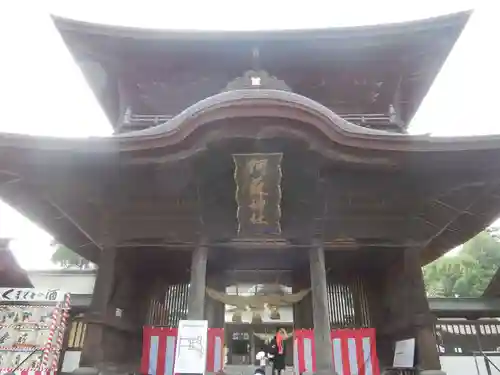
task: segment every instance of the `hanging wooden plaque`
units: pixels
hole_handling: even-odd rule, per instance
[[[276,235],[281,233],[280,218],[281,220],[281,181],[282,177],[281,164],[283,155],[280,153],[259,153],[257,154],[234,154],[233,158],[235,165],[236,199],[238,207],[237,213],[238,227],[238,233],[240,237],[247,238],[270,235]]]

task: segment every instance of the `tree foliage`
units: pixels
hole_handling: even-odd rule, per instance
[[[59,265],[64,268],[70,268],[74,267],[82,269],[91,268],[91,263],[87,260],[76,253],[64,245],[55,243],[53,246],[55,250],[52,256],[51,261]]]
[[[481,295],[496,272],[500,265],[500,232],[494,228],[480,233],[475,237],[463,245],[462,249],[455,255],[441,257],[441,258],[428,265],[424,269],[424,278],[429,296],[436,297],[476,297]]]

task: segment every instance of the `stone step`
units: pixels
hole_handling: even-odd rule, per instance
[[[253,375],[255,370],[258,366],[250,365],[226,365],[224,368],[224,373],[228,375]],[[293,367],[287,367],[282,373],[282,375],[294,375]],[[271,367],[270,366],[266,372],[266,374],[267,374],[271,375],[272,373]]]

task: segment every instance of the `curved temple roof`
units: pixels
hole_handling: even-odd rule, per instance
[[[411,176],[423,187],[447,186],[447,191],[424,206],[419,218],[436,230],[420,245],[424,263],[433,260],[447,250],[465,241],[493,221],[500,212],[500,137],[433,138],[426,136],[401,135],[371,130],[348,123],[320,104],[296,94],[281,91],[280,90],[239,90],[218,94],[191,107],[166,123],[154,128],[107,138],[75,139],[60,139],[7,134],[0,134],[0,196],[24,213],[38,221],[64,243],[93,260],[97,260],[99,249],[112,233],[102,233],[102,227],[116,203],[112,195],[101,195],[106,188],[118,193],[122,188],[119,177],[134,173],[136,166],[181,163],[206,149],[209,143],[226,138],[260,139],[290,137],[307,142],[311,149],[322,155],[333,165],[390,173],[401,179]],[[274,126],[250,127],[242,120],[254,117],[257,112],[261,118],[285,119],[297,122],[298,126]],[[386,196],[399,192],[396,185],[394,192],[386,191]],[[152,181],[146,180],[141,185],[148,186]]]
[[[462,29],[473,11],[462,11],[462,12],[411,21],[363,26],[335,27],[330,28],[242,31],[198,30],[164,29],[153,29],[101,24],[75,20],[57,16],[51,16],[59,30],[64,33],[71,32],[90,35],[101,35],[116,38],[128,38],[152,40],[156,39],[169,40],[199,40],[203,41],[217,39],[246,41],[244,40],[266,40],[296,39],[309,41],[322,38],[333,39],[353,38],[375,39],[381,36],[388,37],[402,37],[406,34],[412,34],[424,31],[441,30],[447,27]]]
[[[382,25],[303,30],[247,31],[204,31],[156,30],[96,24],[54,17],[54,21],[75,59],[81,64],[83,72],[114,126],[119,120],[124,98],[132,102],[124,104],[145,108],[148,114],[174,116],[186,107],[218,92],[231,80],[258,64],[263,69],[288,83],[294,91],[337,110],[338,103],[352,102],[366,113],[385,113],[395,96],[399,96],[401,120],[407,125],[415,113],[465,25],[471,12],[463,12],[454,14],[409,22]],[[159,103],[144,102],[150,93],[140,90],[152,82],[166,84]],[[358,103],[361,97],[371,98],[373,86],[381,85],[375,102]],[[254,53],[259,50],[257,63]],[[158,92],[161,87],[157,86],[152,89]]]

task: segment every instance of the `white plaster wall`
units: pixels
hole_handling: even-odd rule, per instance
[[[448,375],[488,375],[485,365],[484,359],[480,357],[477,357],[477,367],[474,357],[462,356],[441,356],[440,359],[443,371]],[[494,356],[489,356],[489,358],[500,370],[500,357]],[[499,372],[491,365],[492,374],[499,374]]]
[[[35,289],[57,289],[74,294],[92,294],[94,288],[96,273],[84,271],[82,272],[63,271],[49,271],[43,272],[39,271],[29,272],[28,275]]]

